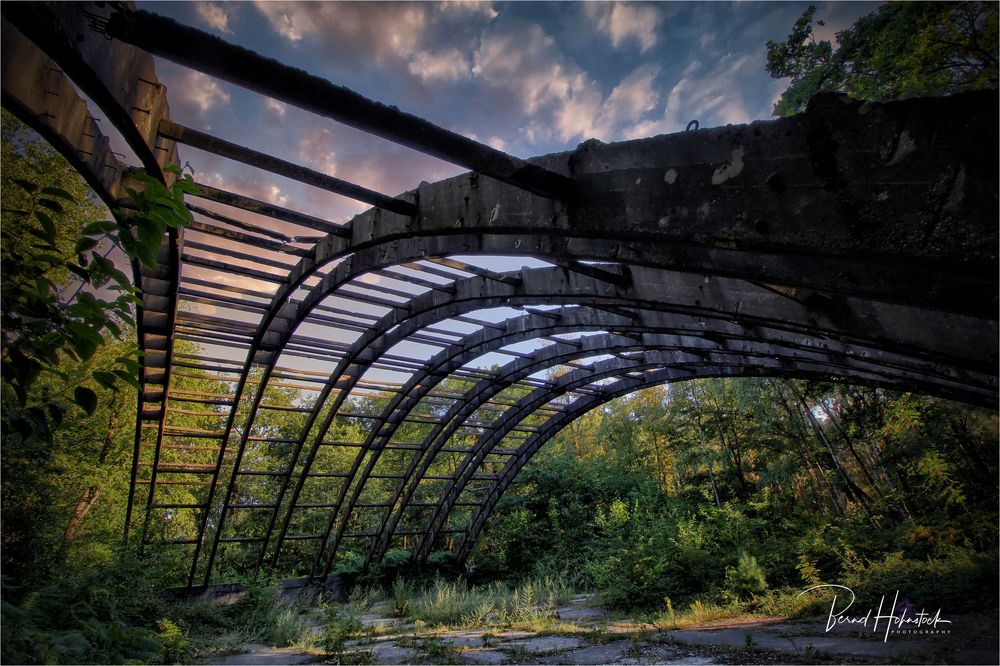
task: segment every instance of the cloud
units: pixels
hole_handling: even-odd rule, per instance
[[[612,91],[604,103],[601,113],[600,121],[604,126],[602,132],[606,137],[622,124],[637,120],[655,108],[659,104],[660,96],[653,84],[660,71],[659,66],[648,64],[637,68],[622,80]]]
[[[181,100],[195,107],[199,113],[203,113],[220,104],[225,104],[229,102],[230,96],[215,80],[200,72],[189,69],[174,91]]]
[[[759,66],[759,57],[755,54],[736,55],[731,53],[719,59],[706,69],[700,61],[692,61],[668,94],[663,116],[658,119],[650,119],[635,124],[627,133],[627,138],[639,138],[656,134],[683,131],[690,120],[697,119],[702,127],[711,127],[719,125],[748,123],[758,115],[751,112],[752,98],[759,97],[759,91],[745,87],[746,82],[753,80],[751,75]]]
[[[284,117],[287,109],[287,105],[272,98],[265,98],[264,103],[265,109],[279,117]]]
[[[334,148],[335,141],[332,132],[325,127],[308,131],[304,134],[298,145],[298,158],[307,165],[321,172],[331,175],[337,174],[337,157]]]
[[[195,180],[199,182],[212,187],[266,202],[275,205],[285,207],[289,202],[289,198],[276,184],[262,181],[255,177],[240,176],[236,177],[227,177],[218,172],[196,174]]]
[[[471,67],[468,59],[456,47],[436,52],[424,51],[417,53],[408,65],[409,72],[426,82],[434,80],[449,81],[455,81],[469,77],[471,73]]]
[[[229,16],[227,9],[233,5],[214,2],[203,1],[194,3],[197,14],[206,24],[222,33],[232,34],[232,30],[228,28]]]
[[[480,0],[446,0],[437,5],[443,11],[448,12],[470,14],[480,14],[492,20],[499,16],[499,12],[496,10],[491,2],[484,2]]]
[[[301,14],[295,10],[292,3],[283,3],[260,1],[253,3],[260,12],[264,14],[273,29],[280,35],[293,42],[301,41],[304,32],[309,32],[313,30],[312,23],[305,14]]]
[[[489,85],[512,93],[520,101],[521,112],[528,116],[545,115],[555,119],[559,136],[565,140],[588,133],[592,115],[601,104],[601,96],[598,87],[579,67],[567,59],[549,35],[537,24],[529,24],[502,32],[492,31],[484,34],[474,58],[473,73],[479,80]],[[530,141],[550,133],[550,122],[540,124],[536,121],[524,128]]]
[[[418,4],[334,2],[272,2],[257,0],[253,4],[267,19],[272,28],[280,35],[294,43],[313,37],[322,39],[325,45],[338,52],[355,52],[358,56],[373,55],[378,62],[390,56],[403,57],[413,54],[418,50],[431,9],[430,5]]]
[[[513,94],[520,103],[520,113],[529,118],[522,130],[528,141],[545,140],[554,136],[563,141],[593,137],[605,140],[619,138],[625,129],[634,125],[655,108],[661,98],[653,83],[661,71],[657,65],[647,64],[636,68],[617,84],[605,98],[599,84],[559,49],[554,40],[536,24],[527,24],[505,31],[484,33],[479,50],[475,54],[473,73],[482,82]]]
[[[272,2],[256,0],[253,5],[266,19],[272,30],[292,44],[323,52],[324,65],[347,71],[352,75],[371,67],[414,84],[418,95],[425,85],[453,83],[469,79],[472,55],[482,29],[493,22],[499,14],[489,2]]]
[[[590,18],[596,22],[597,29],[609,38],[613,47],[618,48],[631,41],[637,42],[642,54],[657,43],[657,32],[663,17],[658,8],[652,4],[587,2],[584,10]]]

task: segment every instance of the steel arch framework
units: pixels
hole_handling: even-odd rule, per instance
[[[838,96],[817,97],[800,117],[609,144],[589,141],[570,152],[523,161],[173,21],[119,4],[5,3],[3,9],[3,102],[62,151],[108,204],[119,202],[131,168],[117,159],[76,90],[92,99],[138,155],[145,170],[162,178],[180,142],[373,205],[345,225],[201,184],[188,203],[196,222],[164,243],[157,271],[135,271],[143,296],[139,336],[145,355],[126,532],[145,542],[189,551],[188,586],[207,584],[234,551],[248,553],[257,567],[290,567],[316,578],[325,578],[344,551],[362,555],[366,566],[399,544],[425,559],[445,532],[463,535],[456,554],[464,558],[499,498],[534,452],[570,421],[602,403],[645,386],[712,376],[830,377],[995,406],[997,397],[997,99],[992,93],[867,105]],[[172,122],[151,54],[467,167],[472,172],[392,197]],[[537,268],[494,270],[476,256],[532,257]],[[192,390],[186,380],[212,380],[217,391]],[[464,526],[450,527],[459,508],[472,510]],[[275,401],[286,388],[296,392],[292,402]],[[279,433],[272,423],[277,412],[287,419]]]

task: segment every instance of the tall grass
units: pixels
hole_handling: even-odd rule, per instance
[[[424,590],[416,591],[412,586],[398,580],[393,587],[393,606],[398,615],[403,608],[406,615],[431,625],[472,626],[508,625],[533,622],[552,616],[556,607],[572,597],[572,590],[562,577],[545,577],[526,581],[513,588],[498,582],[469,589],[463,581],[437,578]]]
[[[771,590],[756,596],[749,600],[696,599],[684,610],[675,610],[669,597],[665,598],[666,611],[657,612],[652,622],[662,629],[677,629],[728,620],[779,617],[802,617],[816,615],[824,605],[828,605],[833,593],[819,591],[803,595],[801,590],[790,588],[778,590]]]

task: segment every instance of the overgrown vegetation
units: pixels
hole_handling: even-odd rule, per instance
[[[995,2],[889,2],[837,34],[834,41],[816,39],[813,26],[825,24],[816,18],[817,6],[809,6],[794,26],[786,42],[767,42],[767,71],[775,78],[791,78],[791,83],[775,106],[774,115],[784,116],[803,111],[811,95],[826,91],[844,92],[863,100],[886,101],[911,97],[948,95],[968,90],[995,89],[998,83],[998,7]]]
[[[997,602],[997,416],[993,413],[925,397],[842,385],[764,380],[709,380],[651,390],[625,398],[574,423],[543,449],[522,473],[523,483],[508,491],[472,556],[480,576],[509,580],[572,563],[576,586],[603,591],[605,604],[624,609],[646,608],[668,618],[690,607],[703,616],[709,607],[732,613],[800,613],[815,606],[795,599],[803,588],[822,583],[849,584],[863,603],[897,591],[916,605],[952,613],[995,607]]]

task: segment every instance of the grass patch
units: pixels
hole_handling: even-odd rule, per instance
[[[469,588],[464,581],[438,578],[425,588],[421,589],[399,578],[391,588],[392,613],[397,617],[407,617],[430,626],[469,627],[478,626],[519,626],[536,630],[549,629],[556,620],[552,617],[557,606],[569,600],[574,592],[561,577],[545,577],[527,581],[513,588],[499,583]]]
[[[160,640],[165,644],[164,659],[173,662],[181,662],[208,657],[239,653],[245,643],[260,643],[278,647],[306,644],[310,639],[304,605],[299,602],[286,602],[281,600],[277,586],[273,584],[248,584],[246,593],[236,603],[223,605],[208,597],[173,604],[158,625]]]
[[[787,618],[810,617],[820,614],[823,608],[827,606],[832,598],[832,592],[825,590],[801,594],[801,590],[787,589],[783,590],[772,590],[743,601],[716,602],[699,599],[694,601],[684,610],[675,610],[669,598],[665,599],[666,609],[652,616],[648,621],[659,629],[677,629],[731,620],[759,620],[777,617]]]

